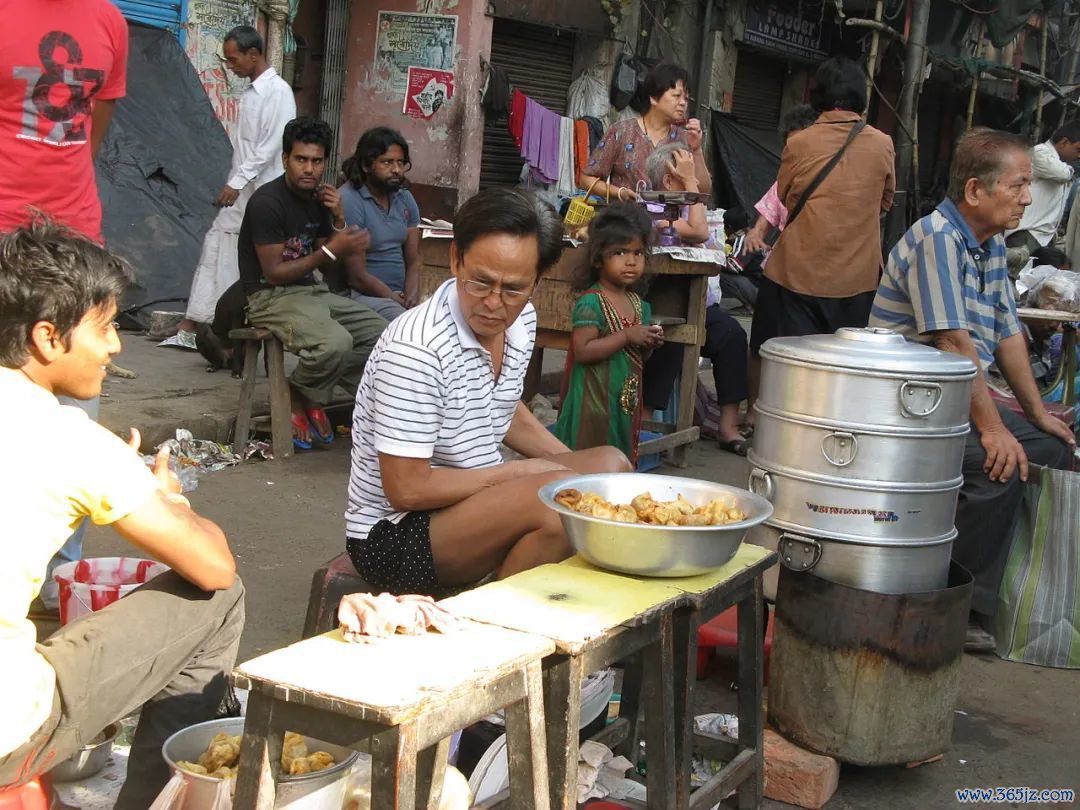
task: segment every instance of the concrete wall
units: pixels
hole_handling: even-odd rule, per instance
[[[425,215],[452,210],[478,189],[483,123],[480,105],[480,57],[490,58],[491,20],[485,16],[487,0],[353,0],[346,64],[345,102],[340,124],[341,154],[343,158],[351,152],[359,135],[370,126],[383,125],[399,129],[409,142],[413,167],[410,177]],[[402,113],[403,93],[394,91],[374,70],[377,19],[379,10],[437,14],[452,14],[458,17],[454,62],[455,89],[453,98],[439,110],[431,120],[412,119]]]

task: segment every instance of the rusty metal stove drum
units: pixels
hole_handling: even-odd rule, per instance
[[[806,748],[856,765],[871,766],[918,762],[942,753],[950,745],[972,589],[972,575],[954,562],[944,589],[900,595],[884,594],[842,586],[811,574],[781,570],[770,669],[768,712],[770,723],[785,737]]]
[[[948,572],[965,439],[969,429],[969,404],[976,368],[967,358],[908,341],[889,330],[843,328],[834,334],[772,339],[761,346],[762,374],[748,487],[774,504],[772,518],[750,532],[747,540],[779,550],[782,565],[846,585],[884,593],[906,593],[944,587]],[[766,581],[766,595],[775,595],[775,581]]]

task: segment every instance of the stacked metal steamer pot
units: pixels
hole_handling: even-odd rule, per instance
[[[944,588],[947,582],[965,438],[969,430],[969,404],[976,367],[969,359],[910,342],[889,330],[844,328],[831,335],[772,339],[761,348],[762,368],[749,487],[773,503],[773,516],[748,534],[747,540],[778,550],[783,566],[851,587],[888,594],[905,594]],[[766,583],[766,595],[775,596],[775,584]]]

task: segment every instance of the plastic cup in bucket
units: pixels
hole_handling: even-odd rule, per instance
[[[152,560],[122,557],[103,557],[86,559],[63,564],[54,570],[53,575],[59,586],[59,607],[61,624],[65,625],[82,616],[98,611],[111,604],[160,574],[169,570],[168,566]]]

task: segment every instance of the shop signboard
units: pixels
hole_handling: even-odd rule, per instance
[[[797,6],[780,3],[751,3],[747,5],[745,28],[742,37],[742,43],[801,59],[815,62],[823,60],[829,55],[831,20],[823,11],[819,16],[802,16]]]

